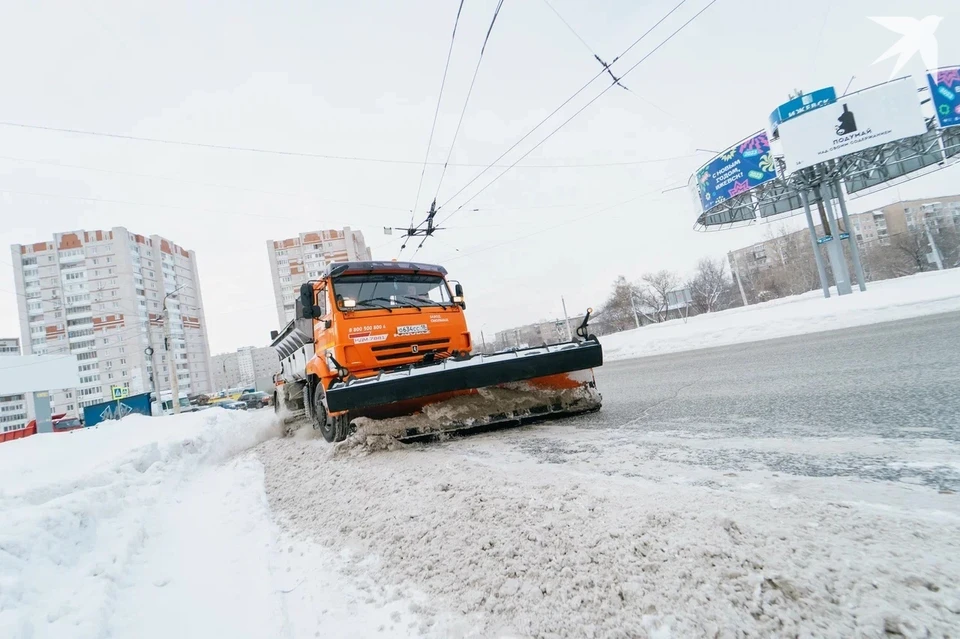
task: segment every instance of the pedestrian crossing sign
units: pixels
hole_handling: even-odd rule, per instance
[[[125,398],[129,395],[129,387],[123,386],[115,385],[111,387],[112,398],[117,400]]]

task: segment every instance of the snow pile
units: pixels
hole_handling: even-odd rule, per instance
[[[823,489],[812,499],[754,490],[733,491],[698,485],[668,484],[538,461],[502,443],[504,433],[428,446],[416,445],[359,459],[333,458],[325,446],[296,440],[273,440],[258,446],[271,506],[283,526],[337,549],[349,549],[357,562],[350,574],[374,580],[387,591],[423,590],[432,603],[419,606],[423,635],[435,631],[443,610],[458,611],[469,630],[460,636],[505,637],[881,636],[885,632],[910,637],[947,636],[960,623],[960,538],[955,515],[895,511],[825,498]],[[520,432],[515,440],[535,446],[536,440]],[[952,504],[953,495],[939,495],[941,505]]]
[[[106,634],[131,563],[145,544],[153,509],[175,494],[193,471],[214,465],[276,434],[271,415],[256,416],[213,409],[179,416],[150,418],[137,415],[88,429],[30,437],[0,445],[0,512],[4,513],[0,534],[0,637],[100,637]]]
[[[387,591],[368,579],[344,580],[339,556],[303,539],[280,532],[273,520],[264,488],[263,466],[248,450],[256,444],[277,437],[282,429],[271,411],[209,411],[162,418],[131,416],[119,422],[62,434],[40,435],[0,445],[0,637],[15,639],[77,639],[203,637],[260,638],[269,637],[419,637],[432,626],[443,635],[442,618],[433,617],[431,626],[422,626],[414,593]]]
[[[592,372],[587,370],[530,381],[510,383],[477,389],[474,393],[458,395],[446,400],[425,405],[413,414],[381,419],[359,418],[352,421],[357,429],[349,438],[337,446],[336,450],[341,453],[356,449],[370,451],[397,449],[399,440],[416,435],[440,434],[460,429],[477,428],[495,423],[516,422],[548,412],[562,412],[579,413],[599,408],[601,399],[594,383]]]
[[[868,283],[868,290],[861,294],[856,287],[853,295],[838,297],[834,288],[831,299],[823,298],[821,290],[759,304],[675,320],[601,337],[605,359],[609,361],[770,339],[896,320],[960,310],[960,268]]]

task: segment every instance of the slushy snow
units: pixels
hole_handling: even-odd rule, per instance
[[[835,288],[831,290],[831,298],[825,299],[820,290],[758,304],[664,322],[601,337],[605,361],[612,361],[792,336],[910,318],[960,310],[960,268],[916,274],[912,276],[868,283],[866,292],[861,293],[856,286],[852,295],[837,297]]]
[[[520,637],[881,636],[885,630],[907,637],[946,636],[960,623],[960,513],[954,496],[907,484],[888,486],[853,480],[783,477],[767,472],[723,472],[703,469],[692,479],[689,467],[645,461],[643,444],[580,428],[547,425],[383,452],[358,459],[335,455],[319,441],[271,440],[255,449],[264,465],[268,498],[283,528],[310,535],[329,547],[350,549],[353,557],[377,560],[351,572],[366,575],[386,588],[416,588],[430,595],[429,605],[418,608],[425,630],[448,617],[451,610],[463,616],[465,637]],[[955,463],[960,456],[956,446],[939,442],[937,454]],[[561,452],[565,463],[550,463],[550,449]],[[780,439],[763,445],[789,447],[792,441]]]

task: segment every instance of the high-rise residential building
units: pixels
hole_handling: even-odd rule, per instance
[[[214,390],[224,390],[241,386],[253,386],[260,390],[273,389],[273,375],[279,371],[280,366],[277,352],[271,347],[265,347],[259,348],[250,346],[240,348],[235,352],[216,355],[212,358],[213,366],[213,377]]]
[[[211,385],[209,349],[195,253],[161,237],[135,234],[121,226],[109,230],[56,232],[51,241],[11,246],[11,251],[24,354],[75,353],[79,364],[80,384],[76,389],[52,392],[53,412],[78,413],[86,406],[111,398],[111,386],[125,386],[131,394],[152,390],[151,374],[160,392],[171,388],[167,362],[168,353],[175,362],[181,392],[192,393],[210,391]],[[169,351],[164,349],[164,297],[169,308]]]
[[[25,428],[28,422],[27,394],[17,394],[5,395],[0,392],[0,432],[6,432]],[[7,356],[20,356],[19,338],[0,338],[0,357]]]
[[[334,262],[372,260],[370,249],[365,244],[362,232],[345,227],[341,230],[327,230],[301,233],[297,237],[280,240],[266,240],[272,278],[279,326],[283,326],[294,317],[295,300],[301,283],[319,276],[327,264]]]

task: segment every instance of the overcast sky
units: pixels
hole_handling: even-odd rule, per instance
[[[454,0],[355,0],[351,2],[41,1],[5,4],[0,11],[0,121],[226,145],[403,161],[394,163],[324,159],[193,148],[0,126],[0,245],[48,240],[53,232],[124,225],[137,234],[159,234],[197,252],[212,353],[265,343],[276,320],[264,241],[320,228],[360,228],[378,260],[396,257],[400,241],[383,234],[383,226],[404,226],[410,219],[458,1]],[[811,90],[825,86],[863,88],[889,79],[894,60],[871,65],[898,37],[866,16],[944,16],[939,32],[940,65],[960,63],[960,5],[954,0],[814,0],[760,4],[743,0],[721,0],[622,80],[633,91],[610,90],[520,164],[467,205],[416,255],[418,260],[443,263],[466,288],[470,326],[485,333],[561,314],[561,295],[571,313],[602,304],[614,279],[667,267],[687,276],[700,256],[719,256],[763,237],[765,225],[711,234],[691,230],[696,214],[687,191],[661,191],[682,184],[710,156],[695,149],[721,149],[762,128],[768,115],[794,89]],[[598,72],[597,61],[542,0],[506,0],[492,34],[451,160],[459,164],[487,165]],[[549,0],[594,51],[610,61],[676,4],[677,0]],[[496,0],[465,0],[429,160],[445,160]],[[853,211],[866,210],[898,199],[957,193],[960,168],[953,168],[850,203]],[[622,74],[709,1],[690,0],[612,68]],[[11,265],[0,263],[0,336],[19,336]],[[609,84],[602,77],[505,160],[511,162]],[[449,168],[439,189],[439,204],[444,204],[482,169],[461,166]],[[417,220],[438,189],[441,166],[427,167]],[[446,205],[450,212],[503,170],[495,168]],[[637,164],[543,169],[544,165],[629,163]],[[920,77],[924,65],[914,58],[904,70]]]

